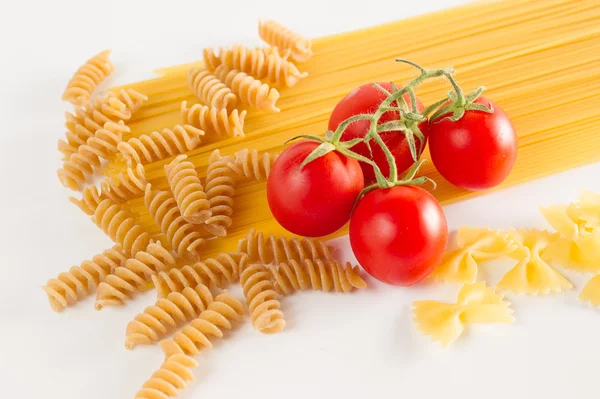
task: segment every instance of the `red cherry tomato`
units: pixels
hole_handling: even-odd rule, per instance
[[[300,165],[320,143],[313,141],[300,141],[287,148],[276,160],[270,172],[267,184],[267,199],[274,218],[288,231],[301,236],[316,237],[333,233],[348,222],[356,199],[364,187],[363,175],[358,162],[335,151],[330,152],[312,161],[300,169]]]
[[[511,172],[517,156],[518,141],[516,132],[507,114],[498,106],[488,99],[480,97],[474,102],[493,107],[493,113],[488,113],[476,110],[467,110],[462,118],[455,122],[445,119],[438,122],[431,122],[428,128],[429,144],[432,162],[443,177],[455,185],[470,190],[482,190],[491,188],[501,183]]]
[[[341,122],[354,115],[374,113],[380,104],[387,96],[371,84],[366,84],[354,90],[338,103],[330,116],[328,129],[335,131]],[[414,162],[403,132],[399,131],[392,131],[379,134],[394,156],[399,174],[409,168]],[[377,164],[384,176],[389,177],[389,165],[384,152],[375,142],[371,141],[372,156],[365,143],[359,143],[352,147],[352,151],[371,159]],[[342,141],[348,141],[352,139],[364,137],[368,132],[371,122],[362,120],[350,124],[342,135]],[[367,183],[375,181],[375,175],[372,166],[362,162],[361,167]],[[399,119],[399,113],[390,111],[383,114],[379,122],[380,124],[386,122]],[[392,91],[392,84],[388,83],[378,83],[388,91]],[[419,123],[419,128],[425,133],[427,122]],[[422,103],[417,99],[417,111],[423,111]],[[410,98],[407,93],[403,98],[410,105]],[[415,139],[417,150],[419,149],[420,141]],[[426,136],[421,148],[424,149],[427,140]],[[395,102],[392,106],[398,106]]]
[[[359,263],[370,275],[386,283],[405,286],[414,284],[428,276],[441,260],[445,249],[448,235],[447,222],[444,213],[437,200],[428,191],[416,186],[397,186],[389,189],[377,189],[368,193],[359,201],[351,218],[349,235],[352,248]]]

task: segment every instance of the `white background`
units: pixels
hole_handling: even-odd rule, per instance
[[[118,72],[112,82],[117,84],[148,77],[153,68],[199,59],[202,47],[238,43],[257,44],[256,23],[259,17],[276,19],[311,37],[359,28],[459,4],[460,0],[401,1],[397,0],[352,4],[347,1],[160,1],[23,1],[14,2],[0,13],[0,113],[1,217],[0,291],[0,397],[70,399],[131,398],[163,358],[157,347],[141,347],[130,353],[123,348],[125,324],[154,299],[151,292],[125,308],[93,311],[91,298],[59,315],[51,311],[40,285],[50,278],[111,245],[108,240],[79,210],[67,201],[68,191],[62,188],[55,175],[60,163],[55,141],[63,135],[63,112],[69,108],[59,100],[63,89],[76,67],[96,51],[111,47]],[[306,292],[283,300],[288,326],[281,335],[265,336],[255,332],[247,322],[198,358],[197,381],[182,397],[270,398],[333,397],[362,398],[381,397],[552,398],[597,396],[600,313],[576,300],[577,292],[548,298],[509,296],[514,302],[517,324],[473,328],[446,351],[419,334],[411,323],[410,303],[417,299],[455,300],[456,286],[401,288],[387,287],[370,281],[370,289],[351,296]],[[496,227],[547,227],[537,211],[537,205],[574,199],[581,188],[600,191],[600,163],[445,208],[452,229],[468,224]],[[500,262],[486,267],[494,282],[511,264]],[[579,290],[586,278],[568,274]],[[337,241],[344,250],[347,246],[346,238]]]

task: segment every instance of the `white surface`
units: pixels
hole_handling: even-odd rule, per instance
[[[0,160],[2,175],[2,218],[0,264],[0,377],[2,398],[28,398],[71,399],[130,398],[159,365],[163,357],[157,347],[142,347],[130,353],[123,348],[125,324],[139,311],[154,300],[151,292],[124,308],[93,311],[92,298],[58,315],[50,310],[40,285],[50,278],[109,246],[109,241],[66,197],[71,194],[60,186],[55,173],[60,163],[55,141],[63,135],[63,111],[68,109],[59,99],[65,84],[78,64],[100,49],[112,47],[118,72],[115,84],[147,77],[153,68],[199,59],[203,46],[227,45],[236,42],[257,43],[256,22],[259,17],[275,18],[312,37],[367,26],[461,3],[457,0],[417,2],[383,1],[353,5],[345,1],[262,2],[250,1],[196,1],[176,2],[107,1],[100,3],[57,0],[12,2],[0,15],[0,37],[2,41],[0,113],[2,117]],[[359,398],[384,397],[540,398],[593,397],[597,391],[599,313],[576,301],[577,291],[547,299],[512,296],[518,322],[511,326],[489,326],[473,329],[446,351],[419,334],[411,323],[410,304],[414,299],[455,299],[456,286],[405,288],[385,287],[370,280],[370,289],[350,296],[307,292],[282,300],[288,326],[284,333],[274,336],[260,335],[246,323],[200,356],[196,383],[181,397],[272,398],[336,397]],[[537,211],[538,204],[572,200],[583,187],[600,192],[600,163],[445,208],[452,229],[464,224],[487,225],[494,227],[547,227]],[[583,278],[569,273],[580,290]]]

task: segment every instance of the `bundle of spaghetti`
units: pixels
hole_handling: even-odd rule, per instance
[[[169,340],[162,341],[160,345],[167,359],[174,355],[182,354],[189,355],[196,355],[205,347],[213,347],[209,337],[223,338],[223,330],[232,328],[232,322],[237,320],[245,313],[245,309],[242,303],[225,290],[217,296],[208,305],[207,309],[202,312],[186,326]]]
[[[65,308],[72,305],[92,293],[105,278],[117,268],[123,265],[128,258],[123,251],[121,245],[117,244],[101,253],[96,255],[90,260],[85,260],[78,266],[71,267],[69,271],[61,273],[55,278],[49,280],[42,288],[48,296],[49,302],[53,310],[59,312]]]
[[[172,292],[179,292],[186,287],[194,287],[201,284],[218,288],[223,288],[230,284],[238,281],[240,275],[240,271],[248,265],[248,255],[238,252],[222,253],[213,258],[209,258],[191,265],[186,265],[181,268],[173,269],[167,272],[160,272],[156,276],[152,276],[152,280],[157,292],[158,297],[165,297]]]
[[[181,123],[185,125],[190,125],[202,130],[208,135],[214,135],[219,138],[244,136],[244,121],[247,111],[244,110],[240,112],[236,109],[228,113],[226,109],[222,109],[196,104],[190,107],[187,106],[187,101],[182,101],[180,112]]]
[[[211,217],[210,205],[207,199],[206,194],[193,164],[187,160],[187,155],[183,154],[178,156],[167,165],[165,167],[165,174],[174,197],[184,219],[191,223],[197,224],[201,224]]]
[[[104,280],[98,287],[95,306],[96,309],[100,309],[105,306],[113,306],[122,304],[124,301],[130,299],[132,294],[144,290],[147,286],[153,276],[162,271],[167,270],[175,266],[176,260],[168,249],[164,248],[159,241],[148,245],[145,251],[137,252],[134,257],[127,260],[124,265],[115,269],[114,272],[107,276]]]
[[[262,264],[250,264],[241,271],[240,277],[240,281],[249,310],[252,322],[255,329],[260,332],[267,333],[276,333],[282,331],[285,327],[285,322],[282,311],[280,309],[281,305],[278,299],[279,294],[275,291],[273,282],[268,268]]]
[[[222,82],[215,76],[205,69],[193,68],[189,70],[187,78],[188,85],[197,98],[207,105],[217,108],[223,108],[229,111],[235,108],[237,101],[236,95]]]
[[[174,196],[169,192],[155,189],[148,183],[145,189],[145,193],[144,200],[146,208],[174,250],[184,259],[195,261],[199,259],[199,252],[205,241],[202,232],[195,226],[184,219],[177,205]]]
[[[109,58],[111,50],[106,50],[99,53],[85,62],[75,73],[69,82],[62,96],[62,100],[70,102],[75,105],[81,105],[90,99],[96,87],[108,76],[114,71],[114,66]]]
[[[275,105],[280,96],[279,92],[275,89],[255,78],[235,69],[231,69],[225,65],[221,65],[214,70],[214,75],[227,85],[238,98],[245,104],[257,110],[268,112],[279,112],[280,110]]]
[[[206,222],[205,229],[216,236],[227,236],[227,230],[233,222],[231,216],[233,213],[233,200],[235,193],[235,174],[228,165],[234,160],[230,157],[221,157],[219,150],[214,150],[209,159],[209,165],[207,170],[206,183],[206,191],[207,199],[210,205],[210,211],[212,215]]]
[[[264,152],[261,154],[255,149],[251,150],[247,149],[242,149],[244,150],[237,151],[234,156],[235,160],[227,165],[239,176],[243,176],[250,179],[259,180],[264,180],[268,178],[272,166],[277,159],[278,155],[271,156],[268,152]]]
[[[200,284],[194,288],[190,287],[186,287],[180,292],[171,292],[166,298],[158,298],[154,305],[145,308],[143,312],[139,314],[127,325],[125,345],[127,349],[131,349],[140,344],[149,344],[157,341],[164,337],[169,331],[179,327],[189,321],[198,317],[201,312],[205,311],[213,300],[212,292],[204,285]]]
[[[312,42],[275,21],[268,20],[266,21],[259,21],[258,30],[259,35],[263,41],[270,45],[282,50],[289,50],[292,60],[299,62],[304,62],[309,60],[312,55]]]
[[[314,261],[307,259],[300,263],[292,259],[287,263],[282,263],[278,265],[271,264],[267,266],[271,273],[275,290],[282,295],[288,295],[300,290],[305,290],[309,288],[316,290],[342,292],[346,293],[350,292],[355,288],[359,289],[367,287],[365,281],[361,278],[358,266],[354,266],[348,262],[345,266],[334,260],[324,261],[318,259]]]

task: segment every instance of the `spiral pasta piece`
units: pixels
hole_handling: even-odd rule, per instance
[[[134,320],[128,323],[126,330],[126,335],[125,348],[131,349],[140,344],[149,344],[157,341],[162,338],[170,331],[199,316],[201,312],[205,311],[213,300],[213,297],[209,289],[204,285],[199,285],[194,288],[190,287],[186,287],[180,292],[172,292],[165,298],[159,298],[154,305],[145,308],[143,312],[135,316]]]
[[[124,252],[129,256],[134,256],[139,252],[147,248],[150,242],[149,234],[138,224],[136,223],[134,215],[109,198],[107,198],[100,203],[97,208],[93,217],[94,222],[116,243],[122,245]]]
[[[98,286],[95,308],[100,309],[105,306],[109,306],[120,305],[126,300],[130,298],[132,294],[145,289],[152,276],[158,273],[169,269],[175,266],[176,261],[172,254],[158,242],[148,245],[145,251],[138,252],[134,257],[127,260],[124,266],[116,268],[113,273],[107,276],[103,282]]]
[[[164,129],[147,134],[122,142],[117,146],[118,150],[125,160],[130,164],[135,163],[147,164],[161,160],[190,151],[198,147],[201,143],[201,138],[205,132],[190,125],[177,125],[172,129]]]
[[[193,287],[200,284],[207,285],[213,285],[218,288],[222,288],[226,285],[238,281],[240,272],[248,263],[248,255],[237,252],[232,253],[222,253],[213,258],[209,258],[191,265],[185,266],[179,269],[172,269],[167,272],[161,272],[152,278],[158,297],[165,297],[172,292],[179,292],[186,287]]]
[[[217,296],[199,316],[193,320],[179,332],[174,335],[172,339],[162,341],[160,345],[167,359],[174,355],[197,355],[204,347],[213,347],[209,337],[223,338],[223,330],[232,328],[232,321],[237,321],[244,313],[244,307],[242,303],[225,291]]]
[[[80,199],[73,197],[69,197],[69,201],[73,203],[79,207],[85,214],[90,215],[94,215],[97,208],[101,201],[107,198],[104,193],[99,190],[96,186],[87,186],[82,192],[82,198]]]
[[[234,173],[228,165],[228,163],[234,160],[230,157],[221,157],[219,150],[214,150],[209,159],[209,165],[207,170],[206,185],[206,193],[212,216],[206,220],[206,224],[205,229],[216,236],[223,236],[227,235],[227,229],[232,225],[233,202],[233,198],[235,194],[235,184]]]
[[[86,144],[79,146],[76,153],[72,154],[67,161],[63,163],[63,167],[56,172],[60,181],[64,186],[74,190],[79,190],[82,184],[86,182],[88,176],[92,175],[101,164],[101,159],[107,159],[109,155],[117,152],[117,146],[121,141],[123,133],[129,132],[129,128],[122,123],[107,122],[102,129],[97,130],[94,135],[88,139]]]
[[[203,223],[211,216],[210,207],[206,194],[194,166],[191,162],[186,161],[187,155],[183,154],[176,157],[172,162],[165,166],[165,171],[166,177],[172,192],[183,217],[190,223],[199,224]]]
[[[131,88],[126,89],[119,89],[118,91],[108,94],[106,98],[114,98],[123,103],[130,113],[132,115],[141,108],[142,105],[148,100],[147,96]]]
[[[188,381],[193,381],[194,377],[192,369],[199,365],[192,357],[186,355],[178,354],[167,358],[158,370],[154,372],[149,380],[145,382],[141,390],[136,393],[135,399],[165,399],[178,395],[178,390],[184,389]]]
[[[290,29],[272,20],[265,21],[259,21],[258,29],[259,35],[263,41],[282,50],[290,50],[292,59],[297,62],[304,62],[309,60],[313,54],[311,49],[312,45],[311,41],[294,32]]]
[[[242,72],[235,69],[231,69],[225,65],[220,65],[214,72],[215,76],[225,83],[240,100],[244,103],[255,109],[267,112],[278,112],[281,110],[276,107],[276,103],[280,96],[279,92],[275,88],[271,88],[268,84],[262,82]]]
[[[194,225],[188,222],[183,218],[174,198],[171,193],[159,190],[152,190],[151,184],[147,184],[145,191],[145,205],[149,213],[166,237],[170,244],[181,257],[190,260],[199,260],[199,251],[205,241],[201,234]]]
[[[49,280],[42,288],[47,294],[51,308],[55,311],[60,312],[65,308],[74,304],[81,299],[88,295],[113,271],[124,264],[127,258],[120,245],[116,244],[111,248],[106,250],[100,254],[95,255],[91,260],[85,260],[78,266],[71,267],[69,271],[61,273],[55,278]]]
[[[365,281],[361,278],[358,266],[353,266],[348,262],[345,266],[335,261],[324,261],[320,260],[312,261],[308,259],[301,263],[292,260],[288,263],[282,263],[278,266],[272,264],[268,265],[276,291],[281,294],[288,295],[300,290],[305,290],[310,288],[327,292],[331,291],[349,293],[355,288],[359,289],[367,287]]]
[[[125,173],[120,173],[117,178],[106,178],[101,184],[102,192],[107,197],[118,203],[121,202],[125,202],[143,195],[144,193],[147,182],[143,165],[139,164],[134,168],[128,167]]]
[[[203,49],[203,57],[204,63],[207,69],[213,72],[218,66],[222,65],[222,60],[221,55],[228,51],[227,49],[219,48],[218,56],[213,48],[208,47],[208,48]],[[261,52],[265,58],[271,55],[281,56],[285,59],[287,59],[289,55],[289,51],[287,51],[283,54],[280,54],[278,49],[275,47],[257,47],[253,51]]]
[[[266,266],[261,264],[251,264],[240,273],[240,281],[248,306],[254,328],[259,332],[268,333],[276,333],[282,331],[285,327],[285,322],[282,311],[280,309],[281,305],[278,299],[279,294],[275,291],[270,272]]]
[[[234,157],[234,161],[228,164],[231,169],[238,175],[251,179],[260,181],[268,178],[272,166],[277,159],[278,155],[271,156],[268,152],[263,152],[261,156],[256,149],[248,150],[250,149],[243,149],[235,153]]]
[[[108,76],[114,71],[114,66],[109,58],[111,50],[106,50],[97,54],[85,62],[75,73],[69,82],[62,96],[62,100],[70,102],[75,105],[80,105],[90,99],[96,87]]]
[[[271,82],[286,87],[292,87],[301,79],[309,75],[306,73],[301,73],[294,64],[277,53],[272,53],[268,55],[259,48],[251,49],[237,45],[229,49],[223,50],[220,54],[221,62],[229,68],[238,70],[246,73],[258,79],[266,78]]]
[[[207,105],[217,108],[223,108],[230,111],[235,108],[237,102],[237,98],[228,87],[215,76],[205,69],[197,68],[191,68],[188,73],[187,78],[188,85],[197,98]]]
[[[271,234],[265,238],[264,233],[251,229],[247,236],[239,242],[238,251],[248,254],[250,262],[259,262],[266,265],[272,263],[277,265],[289,262],[293,260],[300,263],[307,259],[314,261],[319,260],[325,260],[329,261],[334,260],[329,248],[323,241],[306,238],[300,238],[294,237],[289,239],[284,237],[277,237]]]
[[[227,109],[222,109],[196,104],[190,107],[187,106],[187,101],[181,102],[181,109],[180,113],[181,119],[181,123],[191,125],[204,131],[208,134],[213,134],[220,138],[231,137],[241,137],[245,135],[243,129],[245,117],[247,112],[244,110],[240,112],[236,109],[228,113]]]

